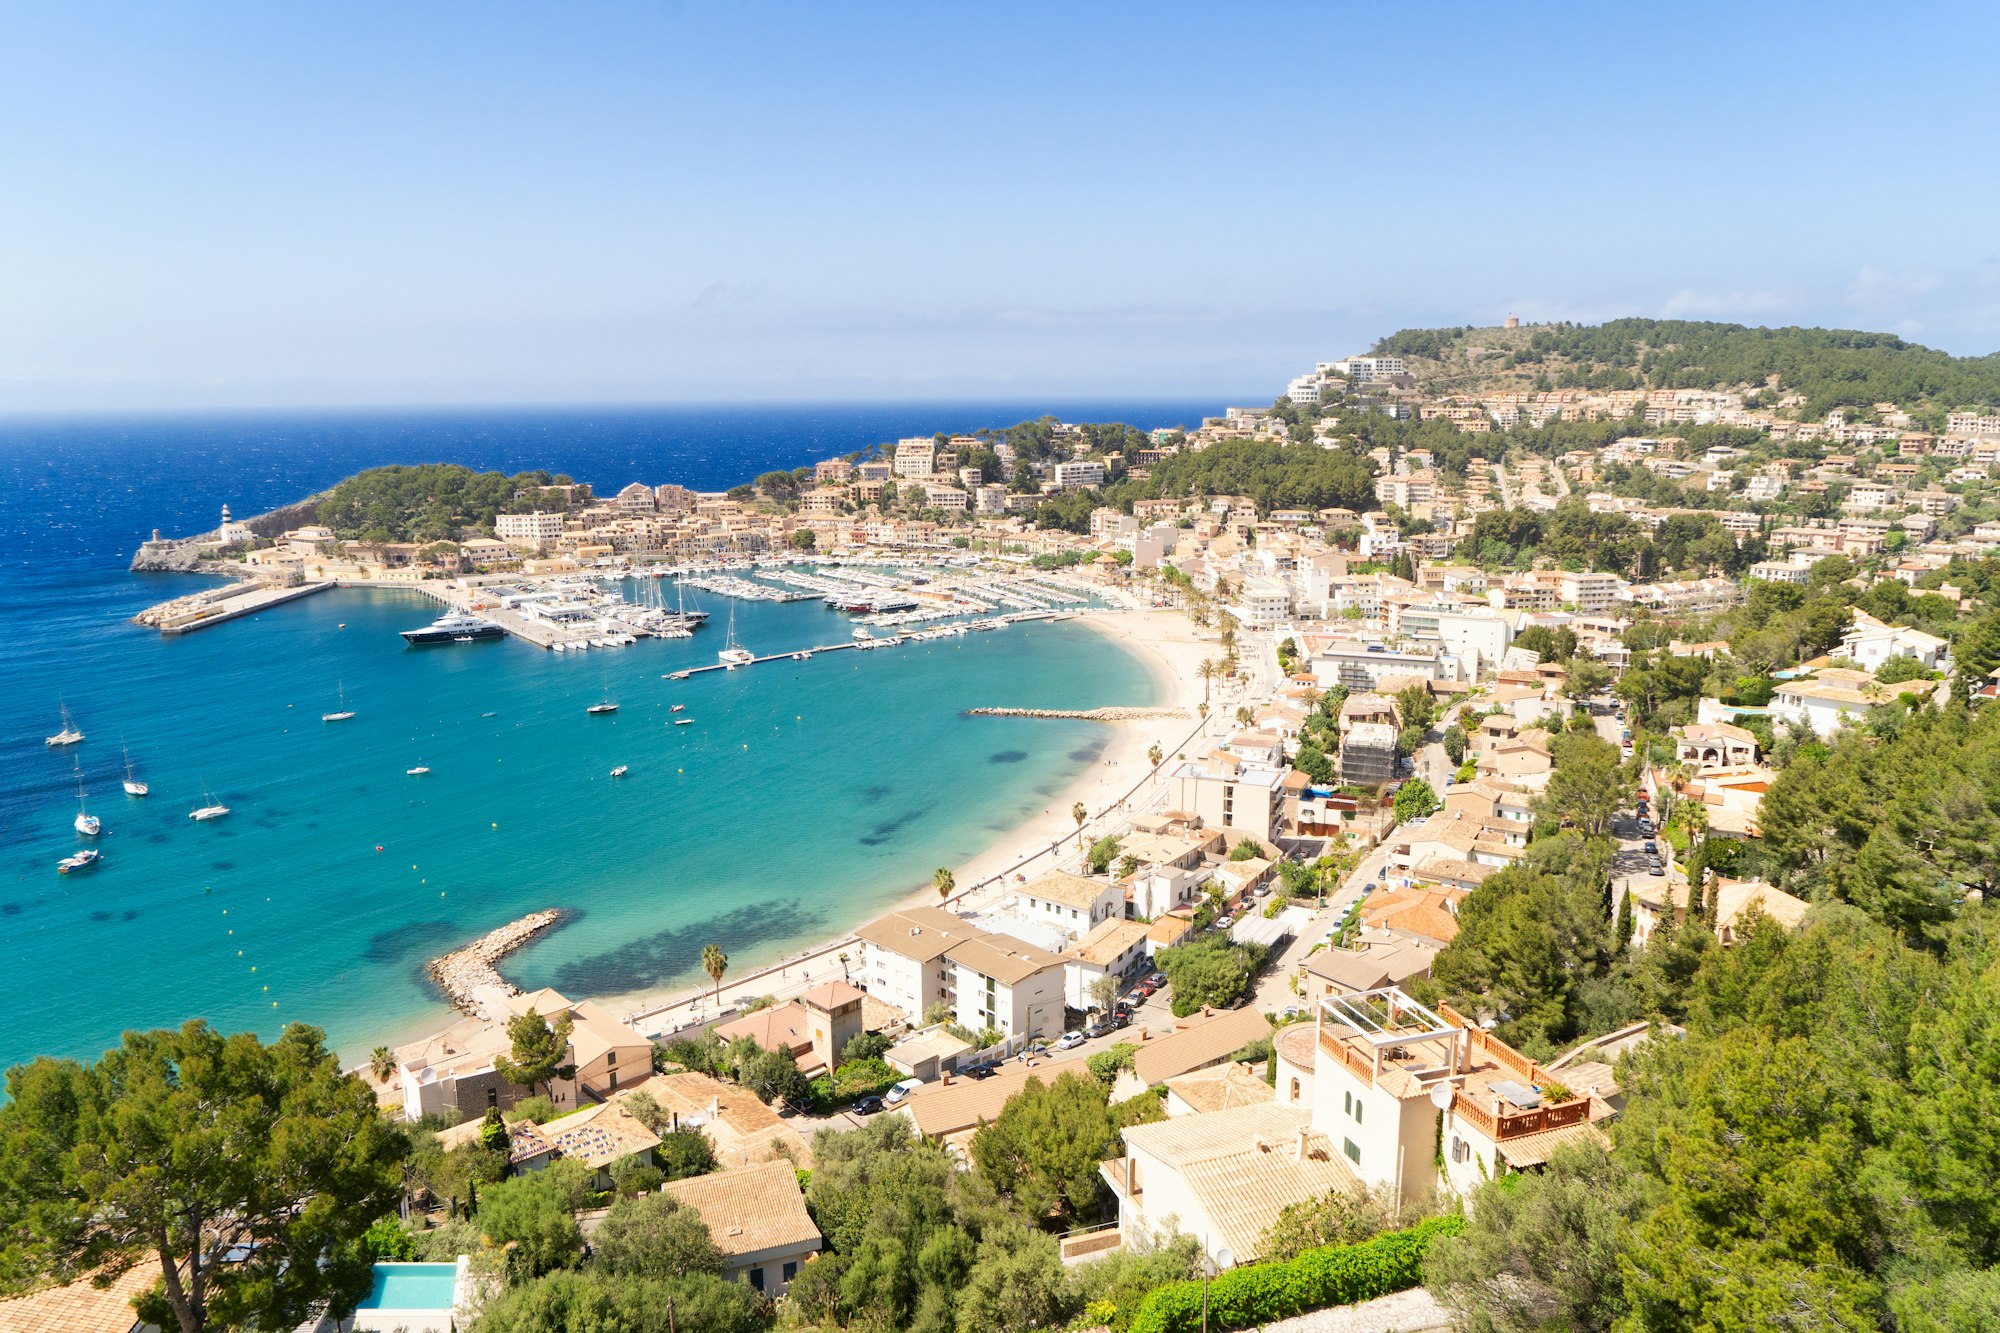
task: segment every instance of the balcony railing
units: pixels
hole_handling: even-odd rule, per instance
[[[1585,1097],[1558,1105],[1499,1114],[1460,1091],[1455,1095],[1452,1105],[1453,1115],[1497,1142],[1587,1122],[1590,1102]]]

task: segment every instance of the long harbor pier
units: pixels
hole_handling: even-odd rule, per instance
[[[331,581],[289,585],[277,585],[251,582],[231,584],[178,598],[150,607],[132,618],[135,623],[157,628],[165,636],[179,635],[219,624],[327,590],[335,586]]]

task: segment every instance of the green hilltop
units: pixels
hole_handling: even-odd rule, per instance
[[[1608,391],[1649,388],[1729,389],[1753,393],[1802,393],[1807,415],[1892,401],[1916,414],[2000,403],[2000,353],[1961,358],[1887,333],[1791,326],[1770,328],[1718,322],[1627,318],[1596,324],[1557,323],[1506,328],[1472,326],[1402,330],[1377,341],[1374,354],[1404,356],[1415,379],[1436,392],[1500,387]]]

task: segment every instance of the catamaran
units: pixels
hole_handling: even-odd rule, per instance
[[[149,791],[149,784],[137,778],[135,768],[129,754],[129,749],[124,749],[125,775],[123,786],[126,794],[137,797],[145,797]]]
[[[755,657],[751,651],[737,644],[734,631],[734,604],[732,600],[727,639],[727,646],[718,652],[718,658],[725,668],[733,670],[738,667],[754,663]]]
[[[62,728],[55,734],[45,738],[45,744],[52,748],[74,745],[85,739],[84,733],[76,727],[65,703],[61,704]]]
[[[94,837],[101,832],[101,822],[99,818],[88,813],[85,804],[85,792],[83,778],[79,765],[77,773],[78,785],[78,812],[72,824],[80,835]]]
[[[220,818],[230,813],[230,808],[216,799],[211,791],[204,787],[204,804],[191,812],[189,816],[191,820],[204,822]]]
[[[335,722],[349,720],[356,716],[355,712],[346,707],[344,699],[344,680],[339,685],[339,706],[337,710],[322,715],[322,722]]]

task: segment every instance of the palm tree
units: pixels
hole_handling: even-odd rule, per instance
[[[1082,829],[1087,819],[1088,813],[1084,804],[1079,801],[1072,806],[1071,813],[1079,828],[1079,846],[1081,846],[1083,836]]]
[[[1211,659],[1204,659],[1199,665],[1197,674],[1204,680],[1204,702],[1209,698],[1209,682],[1217,675],[1219,670],[1216,662]]]
[[[703,948],[701,961],[703,970],[710,976],[716,987],[716,1000],[719,1007],[719,986],[728,966],[729,958],[718,944],[710,943]]]
[[[843,978],[845,981],[848,977],[848,969],[850,961],[850,954],[843,950],[838,956],[838,960],[841,964],[843,968]]]
[[[1247,726],[1254,725],[1255,715],[1252,709],[1247,705],[1240,705],[1236,711],[1236,720],[1242,725]]]
[[[1148,757],[1152,767],[1158,768],[1163,761],[1164,753],[1160,746],[1156,743],[1149,747]]]
[[[387,1046],[377,1046],[372,1052],[370,1064],[371,1071],[378,1082],[386,1084],[394,1074],[398,1064]]]
[[[949,898],[955,890],[955,878],[951,870],[945,867],[939,867],[934,873],[932,881],[941,898]]]

